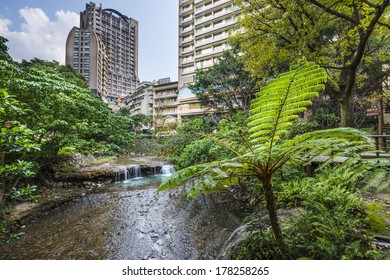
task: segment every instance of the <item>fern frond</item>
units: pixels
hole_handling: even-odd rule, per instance
[[[206,137],[213,140],[220,145],[228,149],[234,153],[238,156],[240,156],[248,152],[248,148],[250,148],[243,145],[242,146],[242,142],[240,142],[237,140],[228,139],[223,136],[216,134],[212,135],[208,135],[204,136]]]
[[[258,93],[256,98],[252,101],[249,120],[250,142],[255,146],[261,145],[265,142],[269,142],[270,150],[279,139],[281,135],[287,132],[287,128],[292,125],[292,120],[299,118],[299,114],[306,111],[306,107],[312,104],[310,100],[312,98],[318,96],[318,92],[324,88],[324,83],[326,80],[326,72],[316,64],[302,60],[299,65],[288,72],[280,75],[278,78],[272,81]]]
[[[180,185],[186,189],[187,195],[190,198],[194,198],[200,194],[209,194],[228,187],[229,186],[238,183],[238,178],[252,176],[255,174],[250,167],[257,164],[252,155],[245,155],[229,160],[209,163],[193,166],[180,170],[173,174],[165,181],[159,187],[158,191],[162,191],[176,187]]]

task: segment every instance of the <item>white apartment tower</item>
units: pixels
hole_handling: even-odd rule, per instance
[[[224,51],[230,48],[227,42],[229,33],[237,24],[237,18],[240,13],[240,9],[234,5],[234,0],[179,0],[179,66],[178,85],[179,89],[178,102],[178,115],[179,121],[187,116],[199,115],[204,113],[199,104],[195,95],[188,89],[188,85],[195,81],[195,69],[211,67]]]
[[[86,4],[86,9],[80,13],[80,27],[74,27],[71,31],[68,36],[66,47],[66,64],[70,65],[86,78],[91,88],[109,104],[116,104],[123,98],[135,92],[139,81],[138,74],[138,21],[128,17],[113,9],[104,9],[92,2]]]

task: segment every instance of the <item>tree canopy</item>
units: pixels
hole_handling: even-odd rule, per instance
[[[56,157],[59,150],[65,147],[74,147],[78,152],[100,154],[120,153],[133,146],[133,137],[131,133],[132,125],[132,120],[114,114],[102,100],[92,94],[79,76],[66,66],[61,66],[54,62],[44,62],[35,58],[32,62],[19,64],[0,60],[0,88],[4,88],[20,102],[20,112],[15,116],[15,120],[25,125],[34,131],[36,141],[41,147],[40,157],[47,159]]]
[[[326,69],[328,74],[328,80],[326,84],[326,92],[340,104],[342,126],[354,126],[354,98],[356,94],[356,84],[366,77],[361,75],[367,65],[379,60],[382,64],[388,62],[390,33],[390,0],[367,0],[363,1],[349,0],[345,1],[327,0],[292,1],[286,0],[236,0],[243,10],[243,16],[240,21],[242,31],[233,36],[233,41],[239,44],[243,53],[242,60],[253,72],[258,77],[266,77],[277,74],[286,70],[289,64],[302,54]]]
[[[224,53],[212,67],[205,69],[198,69],[196,72],[196,76],[195,83],[189,86],[189,87],[197,96],[202,106],[209,109],[214,109],[220,113],[228,113],[231,117],[237,110],[243,110],[248,111],[250,107],[250,103],[255,95],[256,82],[251,73],[244,68],[244,64],[238,60],[239,55],[237,50],[233,50]]]
[[[1,36],[0,37],[0,60],[4,60],[11,61],[12,59],[8,53],[8,48],[6,44],[6,42],[9,40]]]

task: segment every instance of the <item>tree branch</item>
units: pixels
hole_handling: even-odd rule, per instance
[[[325,5],[321,3],[316,0],[308,0],[309,2],[327,12],[331,14],[340,18],[342,18],[356,25],[359,24],[353,18],[343,13],[337,11],[328,6]]]
[[[380,25],[386,27],[390,30],[390,24],[384,23],[380,21],[378,21],[378,25]]]
[[[373,3],[367,0],[361,0],[362,2],[373,8],[380,8],[380,5],[376,4]]]

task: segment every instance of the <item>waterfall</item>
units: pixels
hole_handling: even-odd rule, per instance
[[[135,165],[133,166],[132,166],[130,170],[131,176],[133,178],[137,178],[142,177],[141,169],[139,165]]]
[[[126,167],[127,166],[119,166],[116,168],[115,181],[117,183],[122,181],[122,178],[124,178],[124,181],[127,181],[129,178],[129,172]],[[123,176],[122,175],[123,173]]]
[[[168,165],[163,165],[161,168],[160,174],[165,175],[170,175],[175,172],[175,170],[173,166],[174,165],[170,165],[166,164]]]

